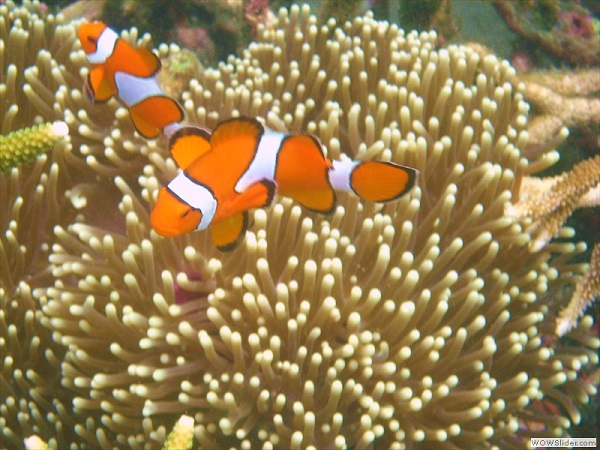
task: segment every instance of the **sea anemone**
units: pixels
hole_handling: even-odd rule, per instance
[[[46,276],[11,296],[20,313],[1,316],[1,346],[13,363],[2,367],[2,416],[4,437],[11,446],[33,433],[59,447],[158,447],[182,413],[194,417],[194,436],[201,448],[459,448],[524,446],[531,436],[565,436],[570,425],[581,420],[577,407],[596,391],[579,372],[597,364],[598,339],[590,330],[593,321],[587,316],[569,335],[571,344],[550,341],[559,307],[553,300],[563,284],[582,271],[581,265],[568,265],[569,257],[583,250],[581,245],[549,242],[536,253],[528,247],[531,239],[517,219],[503,213],[518,191],[520,178],[553,162],[542,148],[533,162],[519,151],[527,145],[527,105],[514,83],[515,72],[508,63],[458,45],[436,50],[434,32],[406,32],[367,14],[339,26],[332,20],[320,25],[307,7],[282,9],[271,29],[259,25],[258,38],[239,56],[197,75],[182,98],[190,122],[211,128],[225,118],[241,115],[258,116],[269,127],[283,131],[309,131],[320,138],[329,157],[390,160],[419,169],[418,187],[398,202],[379,206],[342,193],[331,217],[309,213],[288,199],[279,199],[271,209],[255,211],[243,245],[229,254],[218,253],[204,232],[164,239],[149,229],[149,215],[159,188],[178,172],[161,142],[132,146],[139,139],[112,103],[104,107],[79,103],[66,122],[94,142],[95,163],[86,169],[87,186],[67,196],[89,207],[119,197],[119,208],[83,209],[67,220],[53,215]],[[29,352],[50,362],[29,373],[21,342],[29,342]],[[559,415],[541,415],[533,402],[543,398],[561,406]],[[75,45],[61,57],[72,61],[82,55]],[[71,139],[76,161],[85,143]],[[59,380],[52,391],[40,388],[47,379]],[[17,339],[17,324],[26,321],[23,336]],[[77,85],[71,84],[66,92],[78,99]]]

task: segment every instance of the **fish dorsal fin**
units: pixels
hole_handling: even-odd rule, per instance
[[[224,252],[233,250],[244,238],[248,223],[248,212],[240,212],[225,220],[212,224],[210,228],[214,244],[219,250]]]
[[[264,128],[260,122],[252,118],[240,117],[227,120],[220,123],[214,130],[211,137],[211,146],[214,151],[218,151],[222,148],[227,148],[231,147],[247,149],[249,145],[255,150],[261,137],[264,132]]]
[[[115,49],[113,53],[113,57],[119,58],[118,62],[119,66],[119,70],[138,77],[147,78],[155,76],[161,70],[161,62],[156,54],[146,47],[133,47],[121,38],[116,43]]]
[[[156,54],[152,52],[149,48],[145,47],[138,47],[137,49],[141,58],[142,58],[146,66],[150,72],[147,76],[153,76],[157,74],[160,70],[162,65],[160,60]]]
[[[194,126],[187,126],[179,129],[171,136],[169,143],[170,152],[177,164],[182,169],[186,169],[194,160],[211,150],[211,138],[210,133],[206,129]]]

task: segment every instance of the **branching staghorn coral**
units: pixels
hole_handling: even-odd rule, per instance
[[[585,311],[600,295],[600,244],[596,244],[592,251],[589,268],[576,284],[575,290],[567,307],[562,310],[556,324],[556,335],[561,336],[567,333],[576,325],[579,318],[583,315]]]
[[[331,217],[317,216],[282,198],[270,211],[256,211],[244,244],[230,254],[218,253],[205,232],[165,240],[149,230],[148,214],[160,186],[177,173],[166,149],[156,143],[142,144],[116,105],[90,106],[75,94],[80,85],[72,84],[58,100],[71,105],[65,121],[78,132],[71,139],[72,160],[60,160],[60,168],[74,166],[95,174],[74,186],[67,197],[77,217],[54,217],[47,278],[34,284],[29,305],[30,330],[51,332],[39,344],[62,350],[43,374],[57,378],[56,403],[46,394],[30,398],[12,369],[2,371],[2,382],[14,389],[10,399],[3,397],[2,417],[22,417],[1,427],[9,445],[22,445],[23,437],[35,434],[55,446],[158,448],[182,413],[194,416],[194,437],[201,448],[352,448],[423,447],[472,448],[525,446],[532,435],[565,436],[570,424],[581,420],[577,409],[596,389],[577,375],[584,365],[597,365],[598,338],[593,335],[591,318],[585,317],[569,336],[581,346],[547,345],[543,337],[552,334],[557,313],[552,294],[584,270],[567,262],[583,246],[552,242],[536,253],[529,251],[529,236],[515,218],[504,216],[504,208],[518,190],[516,180],[551,163],[544,150],[531,162],[519,153],[527,141],[527,106],[514,86],[515,74],[508,64],[458,46],[435,50],[435,33],[408,33],[364,15],[338,28],[332,20],[320,26],[306,7],[281,11],[273,29],[259,28],[259,39],[240,56],[198,75],[183,99],[190,121],[208,127],[235,114],[259,116],[271,129],[312,132],[323,141],[329,156],[392,160],[419,168],[420,178],[413,194],[387,206],[360,202],[353,196],[339,195],[339,205]],[[531,405],[543,397],[563,407],[562,415],[541,415]],[[24,364],[16,340],[0,336],[15,364]],[[68,59],[80,63],[82,55],[75,45]],[[54,428],[42,425],[49,414]],[[83,169],[81,155],[93,163]]]
[[[530,223],[525,230],[533,236],[532,250],[537,251],[545,247],[551,239],[558,236],[562,226],[568,217],[570,217],[575,209],[580,206],[600,206],[599,186],[600,180],[600,154],[576,164],[571,171],[549,179],[524,179],[519,201],[513,204],[507,204],[506,211],[507,215],[523,219],[530,219]]]

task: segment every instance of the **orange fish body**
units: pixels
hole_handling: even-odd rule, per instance
[[[365,162],[331,160],[325,157],[318,141],[309,135],[289,135],[265,129],[256,119],[237,118],[221,122],[210,136],[206,130],[193,127],[180,128],[170,139],[171,154],[183,171],[159,192],[157,202],[151,214],[151,223],[154,230],[161,235],[174,236],[210,227],[215,245],[222,251],[232,250],[243,238],[247,227],[249,210],[270,205],[276,193],[290,197],[308,209],[327,214],[333,211],[336,203],[335,190],[352,192],[368,200],[379,202],[393,201],[409,191],[415,183],[416,170],[393,163],[369,161]]]
[[[157,83],[156,76],[162,66],[158,57],[147,48],[135,48],[130,45],[115,32],[102,22],[83,23],[78,30],[79,39],[88,60],[93,66],[90,71],[86,85],[89,95],[94,101],[103,102],[114,96],[119,97],[128,108],[136,130],[145,138],[155,138],[168,125],[178,123],[184,119],[183,111],[179,104],[164,93]]]

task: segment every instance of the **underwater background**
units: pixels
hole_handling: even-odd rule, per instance
[[[0,1],[0,117],[2,128],[0,147],[0,448],[318,448],[529,448],[529,437],[598,437],[598,293],[600,289],[599,217],[600,17],[598,2],[569,0],[521,1],[342,1],[196,0],[169,2],[155,0],[29,1]],[[244,243],[231,253],[220,253],[205,232],[163,239],[150,228],[149,218],[158,190],[178,173],[165,138],[145,139],[135,131],[125,107],[116,100],[92,104],[83,87],[90,68],[76,35],[80,23],[101,19],[132,45],[154,48],[163,65],[158,78],[163,90],[182,104],[188,122],[212,129],[221,121],[236,116],[257,117],[275,131],[311,133],[321,140],[329,157],[392,161],[419,169],[417,186],[398,202],[380,205],[340,193],[334,214],[322,217],[282,197],[269,209],[255,211]]]

